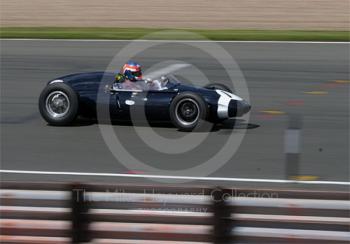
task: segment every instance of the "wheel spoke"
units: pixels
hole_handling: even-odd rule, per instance
[[[186,98],[178,103],[175,110],[177,118],[178,118],[180,122],[186,125],[190,125],[191,124],[196,123],[199,117],[199,107],[198,103],[194,100],[190,98]]]
[[[64,116],[68,113],[70,106],[69,98],[68,97],[64,92],[60,91],[54,91],[47,96],[46,103],[46,108],[49,115],[55,118],[59,118]]]

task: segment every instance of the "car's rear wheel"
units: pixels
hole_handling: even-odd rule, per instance
[[[223,84],[219,83],[213,83],[209,84],[203,87],[209,89],[213,89],[213,90],[217,89],[225,91],[232,93],[232,90],[227,86]]]
[[[39,109],[40,113],[45,120],[51,125],[60,126],[68,125],[72,123],[76,118],[78,114],[79,102],[77,93],[69,86],[63,83],[55,83],[47,85],[41,93],[39,99]]]
[[[207,120],[208,114],[208,107],[206,103],[201,96],[191,92],[185,92],[177,95],[173,100],[170,106],[170,116],[171,120],[175,127],[182,131],[191,131],[195,130],[202,131],[210,128],[210,124]]]

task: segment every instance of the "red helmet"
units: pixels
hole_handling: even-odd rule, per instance
[[[142,80],[142,74],[141,65],[135,62],[131,61],[128,61],[123,67],[121,71],[122,74],[126,76],[125,77],[131,81],[135,81]]]

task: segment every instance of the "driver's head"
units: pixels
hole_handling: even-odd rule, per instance
[[[135,62],[131,61],[128,61],[123,67],[121,71],[121,72],[125,77],[131,81],[135,81],[142,80],[142,74],[141,65]]]

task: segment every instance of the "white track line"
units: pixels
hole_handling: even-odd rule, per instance
[[[215,181],[238,182],[273,183],[280,183],[289,184],[293,183],[302,184],[332,185],[339,185],[350,186],[350,182],[334,181],[297,181],[293,180],[273,179],[265,179],[243,178],[236,178],[214,177],[206,177],[184,176],[180,176],[158,175],[136,174],[130,174],[108,173],[102,173],[80,172],[72,172],[38,171],[11,170],[0,169],[0,173],[13,174],[26,174],[49,175],[60,175],[83,176],[113,177],[136,178],[162,179],[185,180]]]
[[[314,41],[249,41],[221,40],[223,41],[217,40],[155,40],[139,39],[133,40],[129,39],[125,40],[101,39],[38,39],[32,38],[34,39],[28,38],[0,38],[0,41],[49,41],[72,42],[162,42],[175,42],[184,43],[188,42],[197,43],[207,43],[211,42],[222,43],[261,43],[282,44],[286,43],[291,44],[350,44],[350,42],[346,42]]]

